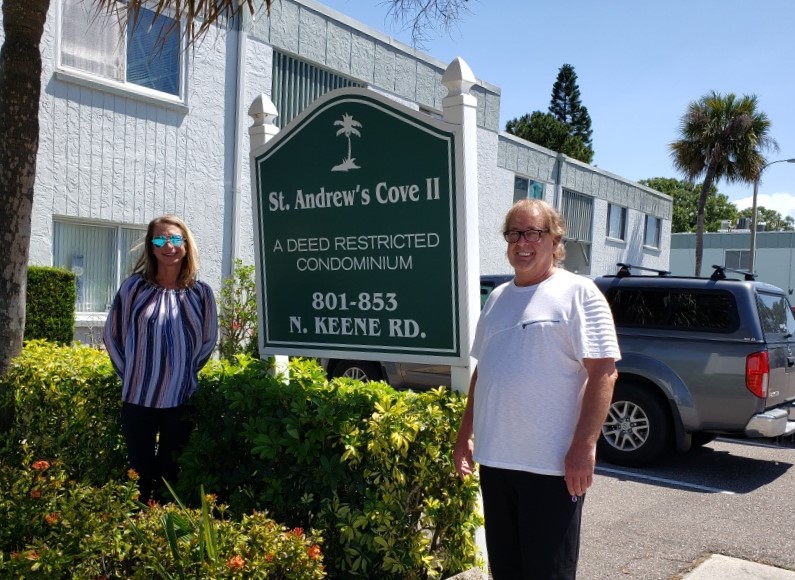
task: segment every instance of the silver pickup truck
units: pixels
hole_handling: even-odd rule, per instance
[[[752,437],[780,437],[795,434],[795,319],[784,290],[754,280],[752,275],[715,266],[711,278],[670,276],[669,272],[654,270],[652,275],[634,275],[646,269],[620,263],[618,274],[593,279],[612,307],[622,354],[614,397],[599,443],[599,458],[619,465],[636,466],[652,463],[667,451],[706,444],[722,433]],[[321,361],[329,376],[345,376],[362,380],[383,380],[398,388],[426,388],[450,384],[449,367],[442,365],[328,359]],[[482,302],[495,286],[512,279],[511,275],[481,277]]]
[[[751,437],[780,437],[795,433],[795,319],[784,290],[755,280],[751,274],[715,266],[711,278],[674,277],[663,271],[654,271],[654,275],[634,275],[632,271],[645,269],[619,263],[619,274],[594,279],[611,304],[623,359],[618,363],[619,376],[610,410],[599,444],[599,457],[615,464],[634,466],[651,463],[666,451],[675,448],[682,450],[711,441],[717,434],[733,434]]]

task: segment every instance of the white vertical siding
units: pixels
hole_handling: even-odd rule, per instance
[[[57,5],[55,0],[51,6],[42,46],[44,68],[42,78],[43,89],[40,116],[41,135],[34,200],[34,239],[31,245],[31,263],[50,264],[52,260],[51,228],[54,215],[113,223],[142,224],[163,213],[174,213],[184,218],[195,234],[202,251],[202,276],[216,288],[220,287],[222,254],[225,248],[223,230],[226,217],[225,198],[230,183],[231,163],[227,148],[233,137],[225,130],[226,116],[234,114],[234,87],[226,87],[226,31],[220,31],[197,45],[193,54],[188,53],[188,107],[178,107],[142,99],[133,94],[96,88],[73,82],[56,75],[54,54]]]

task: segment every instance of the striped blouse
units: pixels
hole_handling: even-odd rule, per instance
[[[182,405],[198,389],[197,373],[208,361],[216,344],[218,329],[216,305],[212,290],[205,282],[197,281],[188,289],[170,290],[149,283],[139,274],[134,274],[124,281],[116,294],[105,324],[103,338],[114,369],[122,381],[122,401],[147,407],[168,408]]]

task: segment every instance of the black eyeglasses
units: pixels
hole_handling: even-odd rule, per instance
[[[538,242],[541,238],[542,234],[550,232],[548,229],[528,229],[520,231],[516,230],[511,230],[503,232],[504,239],[509,243],[516,243],[523,237],[527,242],[532,243]]]
[[[170,242],[172,246],[179,247],[183,245],[184,241],[184,236],[177,234],[167,236],[163,235],[153,237],[152,243],[155,247],[160,248],[164,247],[167,242]]]

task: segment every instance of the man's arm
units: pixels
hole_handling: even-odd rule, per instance
[[[473,415],[474,399],[477,377],[477,366],[473,372],[470,383],[467,401],[460,425],[454,450],[454,464],[459,475],[462,479],[466,476],[472,474],[474,469],[472,433],[473,435]]]
[[[583,397],[581,410],[572,442],[565,459],[565,479],[569,492],[573,496],[582,496],[592,484],[596,460],[596,445],[611,403],[614,385],[618,375],[613,358],[603,359],[584,359],[583,363],[588,373],[588,379]]]

